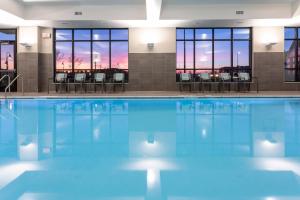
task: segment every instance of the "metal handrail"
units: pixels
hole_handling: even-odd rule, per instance
[[[8,80],[8,86],[10,84],[10,80],[11,80],[9,75],[5,75],[1,77],[0,82],[4,80],[4,78],[6,78],[7,76]],[[9,91],[10,93],[10,89],[9,87]]]
[[[17,79],[21,78],[22,82],[22,95],[24,95],[24,80],[21,74],[20,74],[16,76],[5,89],[5,98],[8,96],[6,95],[7,93],[8,88],[10,93],[10,88],[13,83],[17,81]]]

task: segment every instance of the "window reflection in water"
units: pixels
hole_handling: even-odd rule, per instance
[[[87,159],[92,158],[91,166],[96,165],[93,169],[105,171],[105,167],[125,170],[136,173],[141,172],[146,184],[148,197],[159,198],[162,193],[167,191],[165,187],[173,177],[184,176],[182,183],[188,186],[199,185],[200,179],[193,178],[206,176],[200,172],[208,167],[225,170],[238,169],[249,170],[258,169],[267,171],[288,170],[300,174],[299,162],[288,161],[292,157],[298,157],[300,153],[299,136],[300,120],[299,103],[295,101],[286,102],[282,101],[249,100],[215,99],[161,100],[93,100],[74,100],[36,100],[0,101],[0,153],[1,159],[10,158],[21,161],[39,161],[43,162],[67,159]],[[95,160],[104,160],[105,166],[99,166]],[[254,163],[253,165],[244,165],[242,161]],[[253,173],[253,177],[260,178],[260,174]],[[73,169],[85,164],[72,165]],[[184,190],[180,190],[181,196],[185,196]],[[240,162],[227,163],[235,159]],[[186,178],[189,174],[194,176]],[[219,167],[218,162],[223,162]]]
[[[20,152],[13,151],[15,145],[20,145],[24,147],[24,141],[19,141],[31,137],[37,143],[39,159],[43,159],[55,156],[79,155],[83,154],[90,155],[98,154],[120,156],[158,156],[162,157],[175,156],[199,156],[203,155],[228,156],[258,156],[263,155],[268,156],[263,148],[267,144],[264,140],[274,143],[270,138],[275,138],[277,142],[281,144],[281,152],[270,156],[294,156],[300,154],[300,149],[297,145],[298,141],[299,115],[298,110],[293,108],[299,104],[294,103],[284,104],[277,103],[269,105],[248,103],[244,101],[234,101],[228,100],[220,101],[204,100],[206,101],[190,100],[171,101],[160,107],[155,104],[148,103],[136,105],[134,101],[112,100],[91,100],[87,101],[73,100],[46,101],[37,101],[33,103],[25,100],[21,101],[11,101],[1,102],[0,124],[1,136],[1,155],[15,155]],[[150,154],[146,149],[158,146],[164,147]],[[288,112],[288,115],[277,115],[278,110],[282,113]]]

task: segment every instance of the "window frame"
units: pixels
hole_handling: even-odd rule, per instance
[[[286,38],[284,34],[284,46],[286,43],[286,41],[295,41],[295,68],[286,68],[286,56],[284,59],[284,82],[290,83],[299,82],[300,82],[300,59],[299,52],[300,44],[299,46],[300,41],[300,37],[299,30],[300,32],[300,27],[284,27],[284,31],[289,28],[295,29],[295,37],[293,38]],[[286,80],[286,70],[295,71],[295,74],[294,81],[290,81]],[[284,54],[286,54],[285,49],[284,50]]]
[[[230,60],[231,65],[230,68],[230,72],[232,76],[234,71],[235,66],[233,66],[234,62],[233,60],[234,56],[233,54],[234,50],[234,42],[237,41],[248,41],[249,43],[249,66],[251,70],[250,72],[250,76],[252,79],[253,69],[252,57],[253,49],[253,32],[252,27],[177,27],[176,30],[176,55],[177,53],[177,42],[182,41],[184,46],[184,48],[183,53],[184,51],[183,59],[184,65],[183,69],[181,69],[177,68],[177,59],[176,62],[176,73],[177,75],[177,70],[184,71],[184,72],[189,71],[193,71],[193,75],[195,75],[197,70],[198,71],[203,71],[207,70],[211,71],[211,75],[216,75],[215,60],[215,42],[220,41],[229,41],[230,43],[230,55],[231,53]],[[212,53],[211,57],[212,61],[212,65],[211,68],[205,68],[197,69],[196,66],[196,42],[200,42],[198,41],[206,41],[211,42],[212,49]],[[186,69],[186,41],[192,41],[194,44],[194,50],[193,54],[194,60],[194,65],[193,70],[189,69]],[[218,29],[229,29],[231,34],[230,38],[228,39],[215,39],[215,30]],[[208,29],[212,30],[212,37],[207,39],[197,39],[196,36],[196,30],[200,30],[198,29],[202,29],[206,30]],[[249,38],[247,39],[235,39],[234,36],[234,30],[236,30],[237,29],[248,29],[249,31]],[[194,33],[194,38],[192,39],[186,39],[185,30],[186,29],[193,29]],[[177,30],[183,30],[183,39],[178,39],[177,36]]]
[[[15,40],[1,40],[0,38],[0,49],[3,43],[6,44],[13,45],[14,47],[14,67],[13,71],[16,72],[17,72],[17,51],[18,37],[18,33],[17,29],[13,28],[12,29],[4,28],[0,28],[0,31],[13,31],[15,35]],[[0,71],[12,71],[7,69],[2,69],[1,62],[0,63]],[[1,48],[0,50],[0,60],[1,58]]]
[[[128,44],[128,58],[129,56],[129,29],[127,28],[57,28],[53,29],[53,52],[54,56],[53,57],[54,69],[53,78],[57,72],[56,61],[56,42],[61,42],[59,43],[67,42],[71,42],[72,44],[72,53],[71,51],[72,59],[72,68],[71,73],[73,74],[76,72],[74,60],[75,56],[75,50],[74,45],[75,47],[75,42],[90,42],[91,61],[90,66],[89,72],[92,73],[98,69],[94,69],[93,60],[94,62],[93,49],[93,43],[96,42],[108,42],[109,44],[109,66],[108,70],[112,68],[111,63],[111,54],[112,56],[111,49],[111,43],[116,42],[127,42]],[[128,39],[126,40],[111,40],[111,34],[112,30],[127,30],[128,32]],[[57,40],[56,37],[56,32],[59,30],[71,30],[72,32],[72,39],[70,40]],[[75,33],[74,35],[75,30],[90,30],[90,40],[75,40]],[[108,30],[109,32],[109,39],[103,40],[95,40],[93,36],[93,34],[94,30]],[[81,70],[84,71],[88,71],[86,70]],[[127,69],[128,73],[129,69]]]

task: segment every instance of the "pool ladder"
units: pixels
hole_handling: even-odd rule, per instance
[[[4,75],[0,80],[1,81],[7,76],[9,81],[8,83],[9,83],[6,87],[4,93],[5,91],[5,98],[7,98],[7,92],[11,93],[11,86],[19,79],[21,79],[21,84],[22,82],[21,86],[22,90],[22,95],[24,95],[24,80],[21,74],[19,74],[11,81],[10,82],[10,77],[7,75]]]

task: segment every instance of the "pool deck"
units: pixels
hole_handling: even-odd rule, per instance
[[[242,92],[238,93],[234,92],[225,92],[219,93],[207,92],[201,93],[197,92],[190,92],[168,91],[125,91],[127,92],[104,93],[98,92],[100,93],[79,93],[81,92],[75,93],[57,93],[53,92],[49,93],[13,93],[7,94],[7,98],[80,98],[106,98],[139,97],[148,97],[146,98],[157,97],[300,97],[300,91],[262,91],[258,93],[256,92]],[[4,93],[0,93],[0,99],[6,98],[5,97]]]

